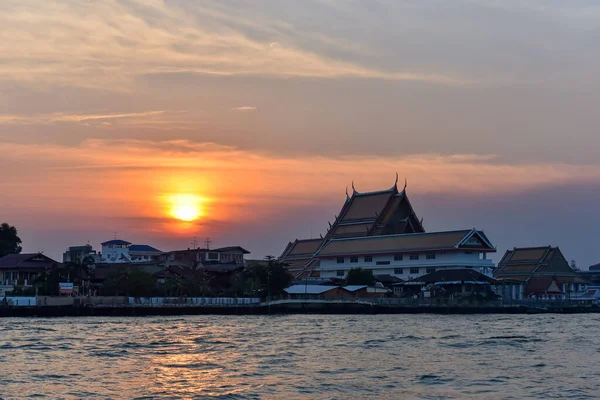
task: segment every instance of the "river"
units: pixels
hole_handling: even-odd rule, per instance
[[[345,315],[225,316],[74,318],[0,318],[0,398],[5,400],[30,397],[56,399],[63,398],[115,398],[330,399],[490,399],[559,398],[584,399],[600,397],[600,315]]]

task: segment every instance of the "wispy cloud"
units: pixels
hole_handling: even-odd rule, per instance
[[[317,53],[290,42],[272,41],[272,37],[282,36],[276,21],[260,24],[232,13],[229,21],[223,19],[227,14],[220,7],[196,4],[195,13],[191,15],[173,3],[161,1],[123,3],[118,1],[72,3],[59,5],[52,2],[24,2],[17,0],[4,1],[0,22],[2,33],[0,44],[0,78],[38,85],[46,84],[128,90],[137,76],[155,73],[191,73],[225,75],[299,76],[329,78],[349,76],[367,78],[416,81],[448,85],[469,83],[467,79],[440,74],[430,74],[419,71],[398,71],[371,67]],[[250,36],[244,29],[257,33]]]
[[[243,106],[239,107],[236,107],[231,110],[238,111],[255,111],[257,108],[253,106]]]
[[[181,112],[167,112],[163,110],[151,111],[132,113],[103,113],[95,114],[85,113],[79,114],[59,113],[24,115],[0,115],[0,125],[23,124],[40,124],[63,123],[81,123],[99,121],[100,124],[110,126],[113,120],[127,120],[127,124],[143,123],[147,124],[153,122],[160,123],[160,118],[168,114]]]

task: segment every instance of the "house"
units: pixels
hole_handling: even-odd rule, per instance
[[[41,253],[28,253],[24,254],[10,254],[0,258],[0,295],[4,295],[8,292],[13,290],[16,286],[25,287],[31,287],[36,279],[46,272],[49,271],[62,268],[62,264]]]
[[[74,263],[79,264],[84,263],[88,263],[92,264],[100,261],[99,255],[97,253],[90,244],[80,246],[73,246],[69,247],[67,251],[63,255],[63,263]]]
[[[362,285],[347,285],[342,288],[348,291],[358,298],[379,298],[386,297],[393,292],[386,288],[381,285],[372,286]]]
[[[407,196],[405,183],[403,190],[399,191],[397,185],[398,178],[396,174],[396,181],[390,189],[378,191],[361,193],[357,191],[352,183],[352,193],[351,197],[346,191],[346,199],[338,215],[334,217],[334,222],[329,224],[329,228],[324,237],[318,239],[296,240],[287,244],[279,259],[291,265],[290,271],[299,271],[297,277],[314,277],[319,275],[318,269],[320,260],[313,256],[331,240],[370,236],[393,235],[425,232],[422,221],[418,219]]]
[[[592,272],[596,272],[600,273],[600,263],[593,265],[588,268],[588,270]]]
[[[384,287],[388,288],[392,288],[392,285],[399,283],[403,281],[403,279],[399,278],[396,276],[388,274],[375,274],[374,277],[376,282],[381,284]]]
[[[319,260],[320,276],[324,278],[344,278],[352,268],[370,269],[375,275],[389,275],[405,280],[412,279],[438,270],[470,268],[487,275],[491,275],[494,264],[486,255],[496,251],[484,233],[475,229],[457,231],[369,236],[331,239],[313,256]]]
[[[499,280],[507,280],[520,282],[525,286],[524,293],[526,297],[547,298],[567,297],[570,293],[582,291],[587,283],[569,264],[559,248],[550,246],[540,247],[516,248],[506,251],[494,273],[494,277]]]
[[[132,244],[128,248],[130,258],[132,262],[144,262],[157,261],[162,253],[161,251],[151,246],[147,245],[139,245]]]
[[[353,293],[339,286],[319,285],[309,285],[311,284],[304,285],[298,284],[300,285],[293,285],[285,289],[286,292],[291,299],[313,298],[314,299],[331,299],[350,298],[355,297]]]
[[[102,257],[102,262],[107,263],[127,263],[131,261],[129,254],[129,247],[131,243],[123,240],[117,239],[112,240],[101,243],[102,249],[101,253]]]
[[[245,255],[250,253],[249,251],[240,246],[230,246],[213,249],[195,249],[179,250],[166,252],[161,255],[160,260],[164,262],[166,266],[175,265],[183,266],[191,268],[196,268],[200,263],[204,265],[215,264],[233,264],[245,266]]]
[[[102,248],[100,263],[117,263],[146,262],[157,261],[162,253],[160,250],[148,245],[133,244],[127,241],[119,239],[114,239],[101,244]]]

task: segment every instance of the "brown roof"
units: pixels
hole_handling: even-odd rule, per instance
[[[511,256],[508,262],[525,261],[537,261],[541,262],[544,257],[550,249],[549,247],[543,247],[541,248],[520,248],[513,251]]]
[[[337,225],[332,233],[334,236],[338,236],[352,234],[359,234],[362,236],[368,234],[374,223],[359,223],[361,224],[341,225]]]
[[[539,264],[521,264],[517,265],[507,265],[503,268],[503,272],[532,272],[536,269],[538,268]]]
[[[394,190],[386,190],[388,191],[375,192],[360,194],[355,194],[350,200],[350,204],[342,217],[341,221],[364,219],[376,219],[378,214],[381,214],[384,208],[390,200],[396,194]]]
[[[459,244],[473,230],[456,231],[392,235],[360,237],[361,238],[334,239],[325,245],[315,256],[318,257],[329,257],[339,255],[362,254],[392,253],[403,251],[407,252],[432,250],[455,249]],[[485,250],[495,251],[494,249],[486,246]]]
[[[562,293],[560,286],[553,277],[536,277],[531,278],[528,282],[525,288],[525,294],[544,294],[546,293],[551,294],[555,294]],[[555,282],[559,290],[552,290],[551,285]]]
[[[24,254],[10,254],[0,258],[0,269],[44,269],[63,265],[40,253],[26,253]]]
[[[545,246],[547,247],[517,248],[512,250],[508,250],[503,257],[494,273],[495,277],[505,276],[509,277],[513,274],[517,274],[528,273],[532,275],[547,275],[551,274],[559,276],[565,275],[567,276],[575,274],[558,247]]]
[[[318,239],[313,239],[297,240],[294,242],[290,242],[280,257],[284,261],[290,259],[311,258],[314,253],[318,250],[324,240],[320,238]]]

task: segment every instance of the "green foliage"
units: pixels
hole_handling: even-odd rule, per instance
[[[283,294],[285,289],[291,284],[292,277],[287,268],[287,264],[279,261],[270,256],[266,258],[266,264],[256,264],[247,268],[243,285],[244,295],[257,295],[261,297],[278,295]]]
[[[104,294],[107,295],[140,297],[151,297],[158,294],[158,292],[155,278],[150,274],[135,267],[128,267],[119,269],[107,277],[104,283]]]
[[[368,269],[356,268],[352,268],[348,273],[346,280],[346,285],[367,285],[371,286],[375,284],[375,279],[373,275],[372,270]]]
[[[0,257],[10,254],[17,254],[21,253],[22,249],[21,244],[22,242],[17,233],[17,229],[13,226],[3,222],[0,226]]]
[[[51,268],[53,269],[46,270],[40,273],[34,281],[34,285],[38,287],[38,295],[55,296],[59,294],[59,282],[62,282],[63,280],[60,273],[56,268]]]

